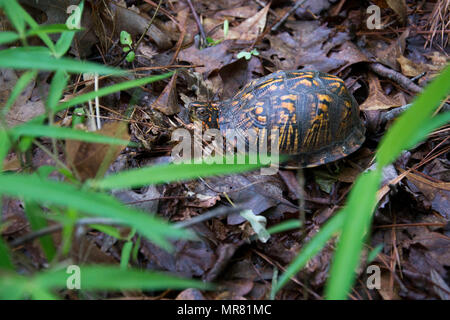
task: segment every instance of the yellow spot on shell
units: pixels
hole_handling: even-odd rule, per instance
[[[260,107],[256,107],[255,109],[255,113],[257,114],[259,114],[263,113],[264,109],[265,108],[258,106]]]
[[[328,111],[328,107],[327,105],[323,103],[319,103],[319,107],[323,112],[327,112]]]
[[[332,100],[332,99],[329,95],[323,94],[318,94],[318,96],[319,100],[324,101],[331,102]]]
[[[300,84],[302,84],[306,86],[311,87],[312,85],[312,84],[309,80],[303,79],[301,81],[300,79],[297,83],[297,85]]]
[[[282,107],[283,108],[287,109],[290,113],[294,113],[295,111],[295,107],[293,103],[291,102],[283,102],[281,103]]]
[[[290,95],[284,95],[280,97],[282,101],[283,100],[296,100],[297,96],[293,94],[288,94]]]

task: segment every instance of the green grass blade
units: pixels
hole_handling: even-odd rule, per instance
[[[133,243],[132,241],[126,241],[122,248],[120,265],[121,269],[125,270],[128,266],[130,260]]]
[[[151,290],[179,289],[190,288],[207,289],[212,286],[205,284],[200,281],[180,278],[159,272],[152,272],[134,269],[128,269],[124,270],[119,267],[113,266],[80,266],[80,280],[81,290],[130,290],[134,289]],[[31,280],[34,286],[45,289],[62,289],[66,288],[67,279],[71,274],[66,273],[66,270],[60,270],[40,273]]]
[[[107,96],[107,95],[124,90],[127,90],[135,87],[140,86],[167,78],[171,76],[174,72],[170,72],[160,75],[147,77],[139,79],[127,81],[106,87],[102,88],[97,91],[93,91],[88,93],[77,96],[67,101],[61,103],[55,107],[54,112],[62,111],[70,107],[78,105],[94,99],[98,96],[99,97]],[[42,115],[34,118],[27,123],[41,123],[45,120],[46,116]]]
[[[20,136],[35,137],[46,137],[60,139],[65,139],[76,140],[93,143],[98,143],[116,145],[136,145],[127,140],[117,138],[108,136],[104,136],[93,132],[88,132],[80,130],[69,128],[45,125],[31,124],[26,124],[17,126],[9,130],[11,134],[17,140]]]
[[[13,9],[15,14],[25,21],[32,28],[39,28],[39,26],[37,22],[18,4],[16,0],[4,0],[4,2],[8,2],[8,5],[12,6]],[[38,34],[38,35],[48,48],[53,52],[55,51],[54,48],[54,43],[46,33],[40,33],[42,34]],[[24,37],[26,33],[22,32],[21,31],[21,36]],[[1,1],[0,4],[4,4]]]
[[[278,281],[276,288],[272,291],[275,295],[288,281],[304,267],[309,260],[319,253],[326,244],[334,235],[340,231],[344,223],[346,215],[346,211],[341,210],[341,211],[324,224],[316,235],[309,241],[282,275]]]
[[[331,267],[329,280],[327,281],[326,292],[326,298],[331,300],[340,299],[346,299],[353,285],[356,276],[355,272],[360,262],[360,257],[364,242],[370,227],[372,215],[376,204],[376,195],[381,179],[381,170],[374,170],[359,176],[352,189],[345,210],[347,212],[341,234]]]
[[[297,229],[301,227],[301,221],[299,220],[288,220],[280,223],[267,229],[267,232],[269,232],[269,234],[274,234],[283,232],[294,229]]]
[[[10,139],[6,130],[0,127],[0,174],[3,170],[3,168],[4,160],[8,154],[11,147],[11,144]],[[0,200],[0,205],[1,203],[1,198]]]
[[[20,35],[15,32],[11,32],[7,31],[5,32],[0,32],[0,45],[2,45],[10,43],[18,40],[19,38],[20,40]]]
[[[16,1],[17,0],[4,0],[0,1],[0,7],[3,9],[9,20],[17,31],[18,31],[20,35],[24,35],[25,33],[25,18],[23,14],[22,8],[20,6]]]
[[[17,300],[22,298],[27,298],[26,294],[27,292],[28,279],[15,273],[11,272],[4,272],[4,270],[0,270],[1,274],[0,279],[0,300]]]
[[[410,109],[404,112],[400,118],[398,118],[382,139],[376,156],[379,166],[383,167],[389,164],[397,158],[403,150],[410,148],[422,138],[417,136],[417,131],[423,124],[425,120],[430,119],[433,112],[445,97],[450,94],[450,66],[447,66],[442,72],[416,99]]]
[[[55,53],[56,57],[60,57],[66,54],[68,50],[69,50],[75,35],[75,30],[71,31],[67,31],[62,33],[55,46]],[[84,7],[84,1],[81,1],[78,7],[80,11],[80,15],[74,18],[76,18],[77,19],[73,22],[76,26],[80,22],[82,15]]]
[[[36,202],[32,201],[25,201],[25,213],[33,231],[36,231],[43,228],[47,227],[47,222],[43,214],[42,210]],[[56,254],[56,249],[54,245],[53,240],[51,235],[45,235],[41,237],[40,236],[39,240],[43,250],[48,262],[52,261]]]
[[[0,272],[4,271],[5,270],[14,270],[14,267],[10,259],[10,256],[9,251],[6,245],[3,240],[3,238],[0,238]]]
[[[16,197],[38,202],[45,205],[52,204],[75,209],[93,215],[113,219],[123,224],[136,228],[136,230],[153,242],[165,249],[171,249],[171,244],[166,240],[169,238],[188,238],[194,235],[187,230],[176,229],[163,220],[154,216],[125,206],[111,196],[90,191],[78,189],[74,186],[66,183],[40,179],[32,175],[6,174],[0,174],[0,194]]]
[[[1,115],[4,117],[8,113],[10,109],[13,105],[16,100],[22,92],[32,80],[36,77],[37,73],[37,71],[26,71],[18,80],[10,94],[10,95],[6,103],[1,110]]]
[[[196,164],[185,163],[181,164],[170,164],[156,165],[148,167],[128,170],[107,176],[100,180],[91,182],[94,187],[102,189],[115,189],[137,187],[153,184],[165,183],[193,179],[200,177],[206,177],[210,176],[232,174],[256,169],[262,166],[259,164],[226,164],[225,159],[224,164],[210,164],[206,163]]]
[[[121,91],[136,87],[141,86],[167,78],[172,76],[173,72],[171,72],[160,75],[151,76],[139,79],[127,81],[106,87],[102,88],[97,91],[93,91],[85,94],[79,95],[73,98],[58,105],[55,111],[61,111],[67,108],[93,100],[96,96],[101,97]]]
[[[51,25],[39,25],[36,27],[31,29],[26,32],[26,37],[31,36],[43,34],[63,33],[68,31],[72,31],[73,32],[78,30],[72,30],[68,28],[65,24],[53,24]]]
[[[51,55],[47,48],[43,47],[17,47],[3,50],[0,51],[0,67],[16,69],[36,69],[48,71],[63,71],[75,73],[94,73],[110,75],[118,75],[126,73],[125,71],[95,63],[66,58],[56,58]]]
[[[68,78],[67,74],[64,71],[58,70],[54,75],[52,79],[51,84],[49,89],[49,93],[47,98],[46,105],[48,109],[53,111],[55,109],[59,102],[62,96],[67,84]]]

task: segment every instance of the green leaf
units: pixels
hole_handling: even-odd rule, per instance
[[[217,175],[223,175],[237,173],[252,170],[261,167],[261,164],[230,164],[225,160],[223,164],[214,163],[210,164],[205,161],[200,164],[193,164],[189,163],[156,165],[148,167],[128,170],[109,175],[100,180],[90,182],[92,186],[102,189],[112,189],[131,188],[154,184],[173,182]]]
[[[24,35],[25,33],[25,20],[22,9],[18,3],[14,0],[4,0],[0,2],[0,6],[8,17],[9,21],[13,24],[14,28],[18,31],[20,35]]]
[[[123,239],[123,237],[121,235],[119,230],[115,227],[107,225],[91,224],[90,227],[106,234],[117,239]]]
[[[53,111],[55,109],[59,102],[62,96],[67,84],[68,78],[67,74],[64,71],[58,70],[54,75],[52,79],[51,84],[49,89],[49,93],[47,99],[46,105],[48,109]]]
[[[118,75],[126,73],[124,71],[99,64],[66,58],[56,58],[51,55],[47,48],[43,47],[17,47],[15,48],[10,48],[0,51],[0,67],[16,69],[36,69],[50,71],[63,71],[75,73],[92,73]]]
[[[132,45],[132,41],[131,36],[127,31],[123,30],[122,30],[120,34],[120,41],[122,45],[126,45],[130,46]]]
[[[104,136],[93,132],[88,132],[71,128],[59,127],[47,125],[29,124],[28,123],[23,125],[17,126],[9,130],[13,137],[17,138],[21,136],[36,137],[47,137],[61,139],[67,139],[76,140],[94,143],[98,143],[116,145],[127,145],[134,144],[129,141],[108,136]]]
[[[36,71],[27,71],[18,79],[13,89],[10,94],[9,98],[4,106],[1,111],[1,115],[4,117],[8,113],[10,109],[13,105],[16,100],[22,92],[32,80],[36,77],[37,73]]]
[[[185,279],[158,272],[151,272],[142,270],[132,269],[124,270],[115,266],[80,266],[80,278],[81,290],[134,290],[132,289],[153,290],[180,289],[188,288],[209,289],[211,286],[195,280]],[[31,281],[34,287],[46,289],[62,289],[66,288],[66,283],[69,275],[65,270],[44,272],[37,275]]]
[[[12,272],[5,272],[4,270],[0,270],[0,300],[15,300],[23,298],[28,298],[27,293],[27,288],[29,284],[28,281],[29,279]],[[1,260],[1,254],[0,257]]]
[[[33,175],[7,174],[0,174],[0,194],[32,200],[42,204],[52,204],[75,209],[89,214],[113,219],[123,224],[136,228],[136,230],[153,242],[163,248],[169,250],[171,246],[167,239],[170,238],[190,238],[194,235],[187,230],[178,229],[171,226],[166,222],[161,219],[146,213],[126,207],[114,198],[107,195],[85,190],[81,190],[70,184],[48,180],[40,179]]]
[[[450,93],[450,66],[447,66],[437,78],[431,82],[423,92],[417,97],[412,106],[399,117],[385,135],[381,142],[376,155],[378,163],[382,168],[391,163],[400,155],[402,151],[414,145],[424,137],[425,130],[418,134],[417,131],[430,119],[433,112],[444,98]]]
[[[242,51],[238,53],[237,56],[238,59],[245,58],[246,60],[250,60],[252,55],[251,54],[251,53],[244,51]]]
[[[47,227],[47,222],[43,214],[42,210],[36,202],[32,201],[25,201],[25,211],[27,218],[30,223],[32,230],[35,231]],[[56,250],[51,235],[45,235],[39,238],[40,242],[48,262],[51,262],[55,256]]]
[[[376,195],[381,179],[381,170],[377,169],[360,175],[356,181],[350,193],[348,202],[344,210],[347,212],[341,234],[331,267],[329,279],[326,286],[326,298],[331,300],[340,299],[346,299],[355,279],[355,273],[360,261],[360,256],[366,236],[369,231],[372,216],[376,203]]]
[[[296,229],[300,228],[302,224],[300,220],[287,220],[277,224],[267,229],[267,230],[271,235],[274,234],[284,232],[289,230]]]
[[[383,245],[384,244],[380,243],[368,254],[367,259],[367,263],[369,263],[373,262],[378,255],[382,250],[383,249]]]
[[[10,6],[10,8],[13,12],[14,18],[9,17],[14,24],[14,19],[20,19],[27,23],[32,28],[40,28],[37,22],[18,4],[16,0],[7,0],[0,2],[1,7]],[[52,41],[46,33],[39,33],[38,35],[48,48],[54,53],[54,45]],[[25,29],[21,30],[23,31],[19,31],[21,37],[25,38]]]
[[[85,110],[81,107],[79,108],[75,108],[72,115],[72,128],[75,128],[76,126],[76,125],[84,123],[86,118],[86,114]]]
[[[38,25],[38,26],[27,31],[26,34],[27,37],[41,34],[45,33],[46,34],[61,33],[72,30],[64,24],[53,24],[49,25]]]
[[[123,246],[121,254],[121,258],[120,265],[121,269],[125,270],[128,266],[130,260],[133,243],[132,241],[127,241]]]
[[[126,58],[127,62],[130,62],[134,61],[135,57],[135,55],[134,51],[130,51],[127,55]]]
[[[15,32],[12,32],[6,31],[4,32],[0,32],[0,45],[2,45],[10,43],[18,40],[19,38],[20,40],[20,35]]]
[[[258,56],[259,54],[259,53],[256,48],[254,49],[249,53],[255,56]]]

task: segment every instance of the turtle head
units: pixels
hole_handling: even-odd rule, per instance
[[[213,128],[219,128],[219,107],[220,103],[202,102],[193,102],[189,104],[189,115],[191,121],[199,121],[202,123],[202,127],[206,129]]]

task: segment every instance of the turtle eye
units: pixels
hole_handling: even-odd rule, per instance
[[[197,111],[197,115],[202,118],[206,117],[208,114],[208,110],[205,108],[199,108]]]

